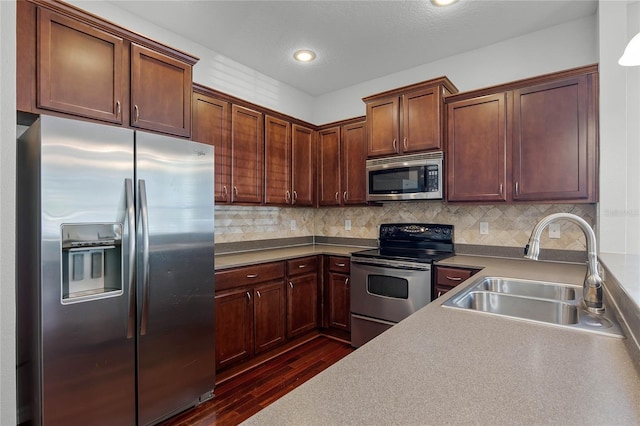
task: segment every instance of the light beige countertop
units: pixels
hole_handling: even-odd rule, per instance
[[[587,267],[582,265],[469,256],[456,256],[440,264],[483,267],[482,271],[441,298],[436,300],[247,420],[246,425],[323,425],[510,424],[636,425],[640,423],[640,378],[637,368],[640,360],[633,361],[625,339],[442,307],[443,301],[461,291],[471,282],[482,276],[503,276],[581,284]]]
[[[277,261],[313,255],[327,255],[348,256],[355,251],[370,249],[372,247],[361,247],[334,245],[312,244],[307,245],[251,251],[238,253],[221,254],[215,256],[215,269],[219,270],[233,267],[254,265],[255,264]]]

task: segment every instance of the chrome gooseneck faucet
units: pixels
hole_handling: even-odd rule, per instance
[[[583,298],[586,309],[590,312],[595,313],[601,313],[605,310],[603,302],[603,281],[598,272],[598,265],[595,233],[589,224],[583,219],[573,214],[567,213],[555,213],[542,218],[535,226],[532,231],[529,241],[524,250],[526,259],[538,260],[540,248],[540,238],[543,231],[548,225],[561,219],[566,219],[578,225],[584,233],[586,239],[588,260],[588,267],[583,286]]]

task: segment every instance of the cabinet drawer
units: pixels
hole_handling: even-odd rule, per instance
[[[333,272],[341,272],[346,274],[350,274],[350,259],[346,257],[330,256],[329,259],[329,270]]]
[[[315,272],[317,271],[317,256],[308,256],[310,257],[299,258],[286,261],[287,267],[287,276],[292,276],[299,275],[304,273]]]
[[[435,284],[447,287],[453,287],[459,284],[467,279],[477,272],[476,270],[468,269],[453,268],[443,267],[436,267],[436,277]]]
[[[215,273],[215,280],[216,291],[254,284],[282,278],[284,277],[285,267],[285,262],[272,262],[263,264],[220,271]]]

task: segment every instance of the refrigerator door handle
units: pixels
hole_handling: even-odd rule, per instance
[[[129,306],[127,330],[127,339],[132,338],[134,334],[135,322],[135,291],[134,287],[135,277],[135,258],[136,254],[135,237],[135,210],[133,190],[133,180],[128,178],[125,181],[125,190],[127,218],[129,233],[129,254],[128,265],[129,271],[128,278]]]
[[[148,216],[148,212],[146,192],[146,184],[144,179],[139,179],[139,192],[140,210],[142,233],[142,275],[142,311],[140,329],[140,335],[145,335],[147,330],[148,312],[149,286],[149,239]]]

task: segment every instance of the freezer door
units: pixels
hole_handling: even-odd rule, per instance
[[[141,425],[154,423],[196,404],[202,396],[210,396],[215,384],[214,311],[214,234],[213,147],[189,141],[140,132],[136,132],[136,174],[138,221],[138,420]]]
[[[20,164],[35,175],[39,173],[39,188],[32,188],[31,195],[22,192],[20,197],[34,197],[33,206],[40,206],[39,214],[34,214],[34,225],[40,227],[39,250],[36,246],[28,256],[21,256],[21,268],[29,268],[40,273],[30,282],[19,280],[20,287],[34,286],[33,300],[39,300],[39,308],[28,312],[23,307],[19,307],[20,321],[36,320],[39,335],[19,336],[20,339],[42,339],[33,348],[31,363],[40,364],[41,383],[35,383],[34,390],[41,387],[40,403],[35,402],[34,413],[45,425],[129,425],[135,423],[135,338],[129,326],[130,299],[127,263],[131,238],[126,212],[126,179],[133,180],[133,132],[125,129],[42,115],[18,142],[32,146],[31,164]]]

